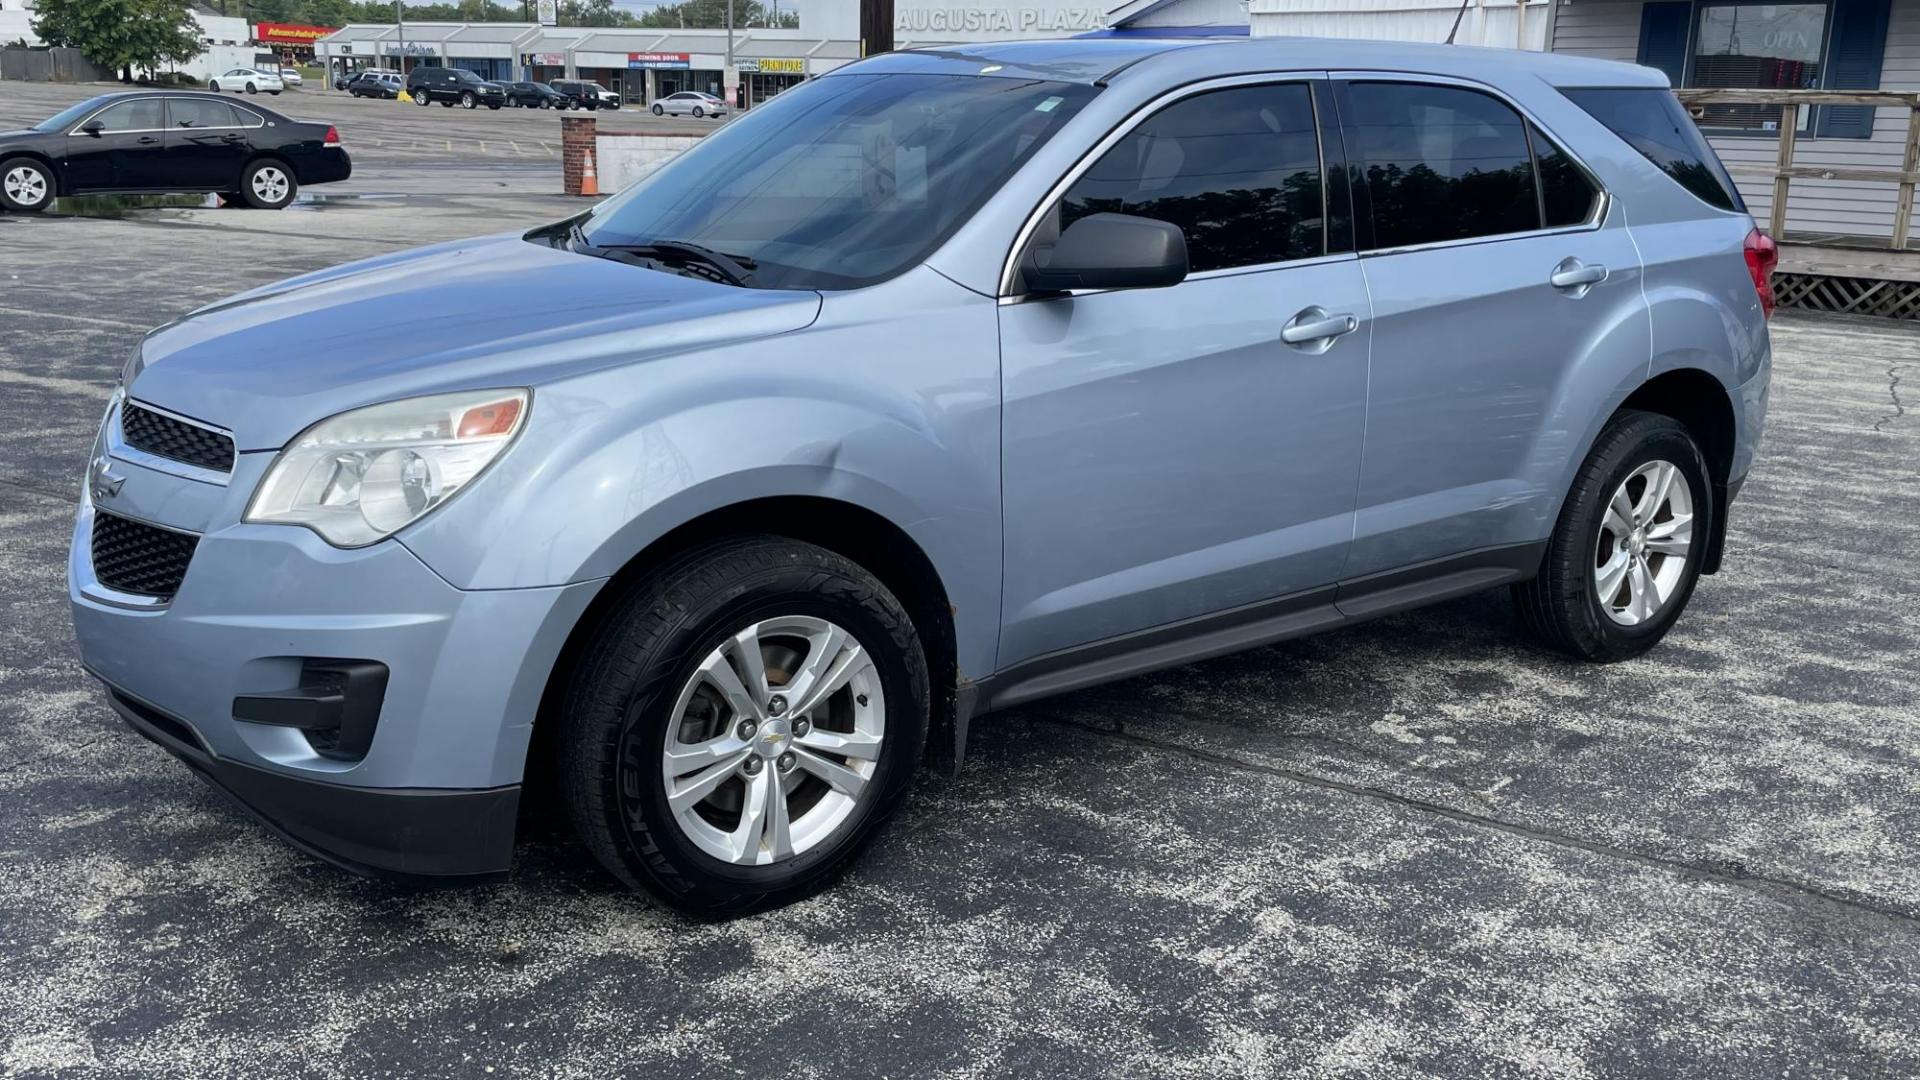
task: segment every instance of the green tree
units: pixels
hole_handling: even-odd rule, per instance
[[[726,26],[727,0],[682,0],[681,3],[659,6],[640,17],[637,25],[656,28],[722,28]],[[734,27],[739,28],[775,26],[796,28],[799,23],[795,0],[788,0],[776,17],[770,6],[754,0],[734,0]]]
[[[197,27],[184,0],[40,0],[33,24],[35,33],[50,45],[77,48],[97,63],[121,72],[123,80],[131,80],[135,69],[151,72],[189,60],[203,51]]]

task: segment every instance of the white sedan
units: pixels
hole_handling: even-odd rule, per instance
[[[659,99],[650,107],[654,115],[691,115],[695,117],[722,116],[728,113],[728,106],[724,100],[713,95],[694,91],[684,91]]]
[[[302,86],[304,81],[303,77],[298,69],[290,66],[284,66],[279,69],[284,85],[288,87],[298,88]]]
[[[283,91],[284,81],[279,73],[252,68],[234,68],[209,80],[208,89],[215,92],[226,90],[243,91],[250,94],[262,91],[277,95]]]

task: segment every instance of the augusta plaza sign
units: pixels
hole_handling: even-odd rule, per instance
[[[1108,25],[1105,9],[1090,7],[901,7],[896,10],[895,33],[932,33],[949,32],[976,34],[996,34],[1071,33],[1102,29]]]

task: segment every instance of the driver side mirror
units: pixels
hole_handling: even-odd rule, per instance
[[[1075,221],[1060,236],[1043,259],[1031,246],[1022,260],[1022,282],[1031,293],[1054,293],[1077,289],[1122,289],[1167,287],[1184,280],[1190,267],[1183,231],[1169,222],[1120,213],[1096,213]]]
[[[99,137],[104,130],[104,122],[96,118],[89,121],[80,128],[81,131],[93,137]]]

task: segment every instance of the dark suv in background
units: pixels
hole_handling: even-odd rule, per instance
[[[557,80],[548,84],[550,88],[567,99],[567,104],[562,106],[589,110],[606,109],[618,109],[620,105],[619,95],[592,82],[572,80]]]
[[[457,104],[469,109],[484,105],[491,109],[500,109],[506,102],[506,93],[499,84],[487,81],[466,69],[428,66],[415,67],[408,75],[406,88],[417,104],[424,106],[435,100],[447,107]]]
[[[513,82],[503,84],[508,103],[518,107],[541,108],[568,108],[572,103],[571,99],[547,86],[536,82]]]

